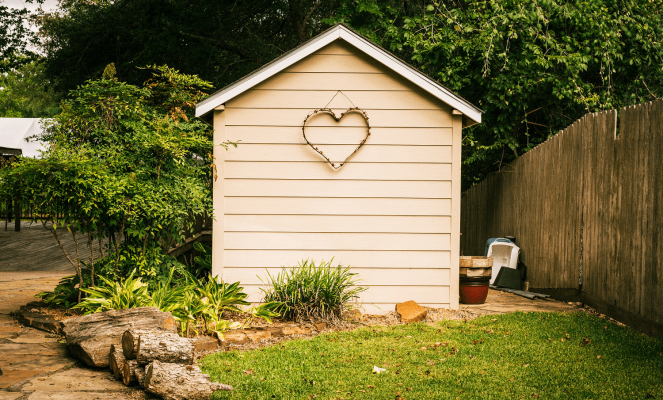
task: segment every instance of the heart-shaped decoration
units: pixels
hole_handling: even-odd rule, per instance
[[[359,107],[353,107],[355,108],[350,108],[342,113],[338,116],[329,108],[322,108],[311,111],[306,117],[302,125],[302,131],[305,142],[320,155],[336,170],[340,169],[347,161],[354,154],[362,147],[370,136],[370,127],[367,114],[364,110],[359,109]],[[344,161],[337,165],[317,147],[309,141],[306,135],[306,124],[311,117],[321,114],[329,114],[336,122],[340,122],[343,117],[350,113],[357,113],[363,117],[366,123],[367,129],[366,135],[362,141],[358,145],[345,159]]]

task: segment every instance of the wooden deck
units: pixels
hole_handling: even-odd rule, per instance
[[[21,231],[17,232],[13,231],[13,222],[6,232],[4,228],[4,223],[0,223],[0,272],[35,272],[39,271],[60,273],[64,275],[76,272],[61,250],[52,233],[46,230],[42,225],[28,222],[21,222]],[[70,234],[65,229],[60,237],[67,252],[75,258],[75,243]],[[79,235],[79,250],[82,259],[89,258],[87,244],[83,237]]]

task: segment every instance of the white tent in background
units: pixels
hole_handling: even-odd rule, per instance
[[[42,119],[38,118],[0,118],[0,154],[5,154],[20,155],[28,157],[40,157],[39,150],[45,150],[46,146],[43,142],[32,139],[26,142],[26,139],[32,136],[41,134],[42,130],[41,123]]]

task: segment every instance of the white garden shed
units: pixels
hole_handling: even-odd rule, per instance
[[[396,303],[412,300],[427,306],[458,308],[458,267],[460,230],[461,148],[462,128],[481,122],[481,110],[341,23],[340,23],[196,105],[196,116],[212,115],[215,143],[239,140],[239,146],[228,151],[215,145],[218,178],[214,184],[213,273],[230,282],[240,281],[253,301],[261,301],[260,287],[267,270],[274,274],[283,266],[293,266],[303,259],[330,260],[352,266],[362,283],[371,287],[361,295],[367,313],[390,312]]]

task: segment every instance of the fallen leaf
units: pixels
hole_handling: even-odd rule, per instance
[[[243,373],[247,375],[253,375],[254,373],[252,369],[248,370],[243,370]]]
[[[485,374],[485,370],[480,372],[482,373],[480,374]]]
[[[539,395],[535,393],[534,394],[533,392],[532,397],[536,398],[539,398]]]
[[[524,367],[529,367],[529,364],[525,364]]]
[[[601,355],[597,355],[597,359],[600,359],[601,357]]]
[[[496,319],[491,319],[492,322],[496,322],[498,320]]]
[[[512,378],[510,379],[508,380],[512,382],[513,382],[516,380]]]
[[[421,347],[420,350],[427,350],[427,348],[425,347]]]

